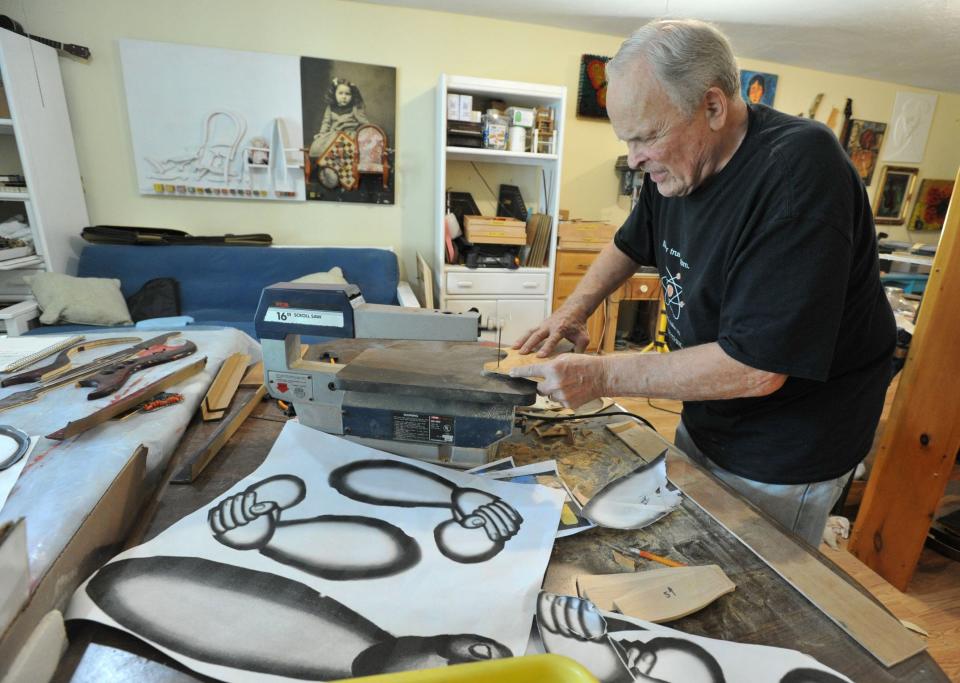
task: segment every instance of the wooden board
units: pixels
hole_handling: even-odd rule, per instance
[[[87,416],[70,422],[64,427],[57,431],[47,435],[48,439],[62,440],[80,434],[113,418],[127,411],[160,392],[201,371],[205,366],[207,358],[202,358],[180,368],[173,372],[127,396]]]
[[[671,447],[667,456],[669,479],[688,497],[730,532],[875,657],[886,667],[891,667],[924,650],[926,646],[920,638],[908,631],[888,612],[830,569],[824,561],[808,552],[803,542],[765,517],[759,511],[689,460],[681,451]]]
[[[960,301],[960,194],[955,185],[906,362],[883,434],[849,544],[849,551],[901,591],[906,591],[919,559],[935,512],[944,493],[960,448],[960,398],[956,378],[960,373],[960,356],[957,352],[960,335],[960,317],[956,314]]]
[[[645,455],[648,451],[648,446],[649,440],[644,437],[644,432],[634,420],[630,419],[625,421],[609,423],[605,427],[633,451],[637,456],[646,462],[648,462]]]
[[[261,361],[248,368],[239,385],[240,387],[249,388],[256,388],[257,386],[264,385],[264,374],[263,361]]]
[[[221,419],[230,403],[245,373],[250,360],[249,355],[237,352],[231,355],[225,359],[201,404],[201,413],[205,421]]]
[[[218,423],[211,434],[209,427],[192,431],[189,436],[190,445],[193,449],[186,457],[180,469],[171,479],[171,483],[178,484],[192,483],[249,416],[266,394],[266,387],[262,384],[252,389],[240,389],[237,398],[227,412],[227,418]]]
[[[676,620],[702,609],[720,597],[734,591],[736,586],[716,564],[668,569],[643,572],[634,575],[637,579],[634,588],[612,600],[614,609],[626,615],[656,623],[661,623]]]

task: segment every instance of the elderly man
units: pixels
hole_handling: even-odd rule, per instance
[[[517,343],[522,352],[547,356],[563,337],[582,351],[588,343],[585,322],[592,311],[643,264],[658,266],[667,305],[669,354],[624,354],[599,357],[571,354],[516,370],[516,376],[540,376],[539,392],[572,407],[602,395],[661,397],[685,401],[676,444],[798,535],[816,546],[830,510],[855,466],[869,451],[890,377],[896,327],[879,279],[875,232],[866,190],[833,134],[823,125],[741,100],[738,71],[728,40],[712,26],[696,21],[656,21],[637,30],[608,64],[608,111],[614,131],[628,146],[630,166],[647,172],[638,205],[564,305]]]

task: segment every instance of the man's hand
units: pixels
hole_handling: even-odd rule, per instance
[[[590,341],[586,326],[586,317],[561,307],[542,323],[529,331],[514,343],[513,348],[519,350],[521,354],[528,354],[540,347],[536,355],[540,357],[545,357],[551,354],[559,342],[566,339],[572,342],[576,353],[582,353],[587,347]]]
[[[216,539],[229,547],[240,550],[259,549],[266,545],[273,535],[280,510],[276,502],[268,501],[258,503],[256,492],[246,491],[224,499],[220,504],[210,510],[208,514],[208,521]]]
[[[569,408],[574,409],[592,400],[606,395],[607,380],[604,359],[600,357],[577,354],[563,354],[547,362],[516,367],[510,370],[510,377],[543,377],[542,381],[538,382],[537,389],[540,394]]]

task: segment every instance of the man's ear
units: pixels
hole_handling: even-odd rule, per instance
[[[714,86],[708,89],[704,96],[704,110],[707,122],[711,130],[718,131],[722,129],[728,116],[730,103],[726,95],[718,88]]]

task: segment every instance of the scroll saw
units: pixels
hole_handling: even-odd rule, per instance
[[[535,385],[528,381],[481,373],[484,363],[498,358],[498,350],[478,344],[479,315],[365,303],[356,285],[323,285],[299,283],[278,283],[263,289],[255,320],[256,331],[262,345],[265,383],[271,396],[293,403],[302,424],[394,453],[433,460],[478,463],[485,462],[486,447],[512,434],[515,407],[533,404],[536,398]],[[302,337],[334,339],[304,345]]]

